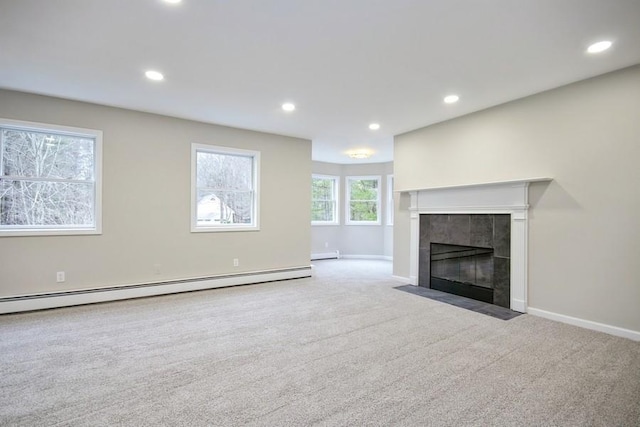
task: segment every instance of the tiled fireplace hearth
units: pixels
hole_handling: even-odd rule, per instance
[[[428,188],[409,192],[411,199],[410,211],[411,217],[410,284],[439,289],[464,295],[464,292],[474,292],[478,299],[525,313],[527,306],[527,283],[528,191],[529,183],[550,180],[545,178],[448,187]]]

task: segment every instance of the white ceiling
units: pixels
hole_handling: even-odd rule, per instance
[[[313,139],[313,160],[341,163],[363,162],[346,157],[345,150],[369,147],[375,154],[365,162],[392,161],[394,135],[640,62],[640,0],[185,0],[175,6],[159,0],[0,0],[0,87],[110,105],[243,128]],[[588,44],[604,39],[615,42],[611,50],[596,56],[584,53]],[[151,82],[142,75],[149,69],[161,70],[167,78],[162,82]],[[446,106],[441,99],[452,92],[460,95],[459,103]],[[279,107],[285,101],[295,102],[297,110],[288,114]],[[382,125],[378,132],[367,129],[372,121]]]

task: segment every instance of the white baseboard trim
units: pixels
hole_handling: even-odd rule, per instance
[[[392,275],[392,279],[402,282],[406,284],[410,284],[410,280],[408,277],[404,277],[400,276]]]
[[[343,254],[339,258],[346,259],[357,259],[378,260],[383,260],[392,261],[393,257],[389,256],[379,255],[363,255],[351,254],[347,255]]]
[[[337,251],[332,251],[334,252],[318,253],[312,253],[310,259],[313,260],[332,259],[336,259],[340,258],[339,252]]]
[[[564,315],[530,307],[528,307],[527,312],[529,314],[577,326],[605,333],[616,336],[630,339],[636,341],[640,341],[640,332],[614,326],[591,321]]]
[[[224,275],[182,280],[176,280],[154,283],[138,284],[57,292],[6,297],[0,298],[0,314],[28,311],[120,300],[185,292],[217,288],[310,277],[312,276],[312,270],[310,266],[270,270]]]

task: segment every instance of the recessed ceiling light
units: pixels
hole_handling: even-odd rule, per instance
[[[285,111],[289,111],[287,112],[294,111],[296,107],[295,106],[293,103],[285,103],[282,105],[282,109]]]
[[[163,0],[167,3],[173,4],[177,4],[181,2],[183,0]]]
[[[380,124],[376,123],[372,123],[369,125],[369,129],[374,130],[378,130],[380,128]]]
[[[444,102],[450,104],[455,103],[459,100],[459,96],[457,95],[449,95],[444,98]]]
[[[610,41],[600,41],[589,46],[587,50],[588,53],[599,53],[604,51],[608,49],[612,46],[612,42]]]
[[[164,79],[164,78],[163,74],[157,71],[151,70],[149,70],[145,72],[145,75],[148,79],[156,81],[160,81]]]

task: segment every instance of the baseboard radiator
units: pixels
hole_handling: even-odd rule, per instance
[[[323,253],[312,253],[311,256],[311,260],[335,259],[340,259],[340,253],[339,249],[334,251]]]
[[[312,276],[311,266],[298,267],[203,277],[180,280],[116,286],[76,290],[5,297],[0,298],[0,314],[20,312],[79,305],[177,293],[243,285],[253,284],[308,277]]]

